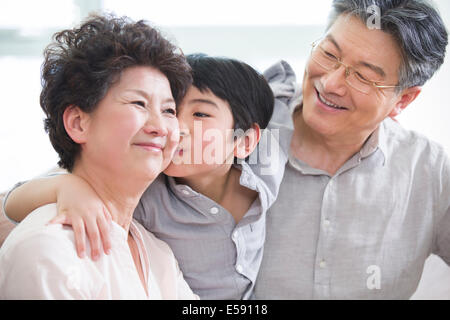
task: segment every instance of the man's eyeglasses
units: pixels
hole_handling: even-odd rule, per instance
[[[370,94],[373,89],[377,90],[394,88],[398,88],[400,86],[395,86],[379,85],[379,82],[371,80],[365,76],[355,68],[347,65],[342,62],[341,59],[335,56],[331,53],[325,50],[321,45],[321,40],[320,40],[313,43],[312,46],[311,59],[322,68],[327,71],[331,71],[338,70],[342,65],[345,69],[345,79],[347,84],[354,89],[364,94]]]

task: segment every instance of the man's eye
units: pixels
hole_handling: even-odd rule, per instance
[[[209,115],[204,113],[199,112],[195,112],[194,115],[195,117],[206,118],[204,117],[209,117]]]
[[[360,80],[363,82],[368,83],[370,82],[367,77],[358,72],[355,72],[355,74],[359,79]]]
[[[338,60],[338,58],[331,53],[327,51],[323,51],[326,56],[330,59],[334,60]]]

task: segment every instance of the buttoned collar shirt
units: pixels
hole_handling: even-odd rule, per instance
[[[405,129],[391,119],[386,119],[369,138],[360,151],[352,157],[333,175],[310,166],[290,154],[277,200],[267,214],[267,234],[264,255],[253,298],[258,299],[409,299],[417,288],[426,259],[433,253],[441,257],[446,263],[450,265],[450,161],[442,147],[419,134]]]

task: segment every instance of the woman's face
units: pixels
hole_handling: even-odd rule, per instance
[[[168,166],[178,143],[179,137],[175,102],[172,95],[169,82],[165,75],[155,68],[144,66],[135,66],[123,71],[118,81],[112,85],[93,113],[89,114],[86,143],[82,145],[82,156],[92,164],[99,166],[112,174],[131,176],[148,179],[153,179]]]

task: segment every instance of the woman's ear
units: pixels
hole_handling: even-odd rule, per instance
[[[86,142],[86,137],[89,126],[89,115],[81,110],[78,106],[70,105],[65,110],[63,114],[63,120],[65,129],[70,138],[75,142],[79,144],[82,144]]]
[[[401,114],[403,110],[413,102],[421,92],[422,88],[418,86],[408,88],[403,91],[400,97],[400,99],[396,104],[394,108],[389,115],[389,117],[394,118]]]
[[[240,159],[245,159],[254,151],[258,144],[261,137],[261,130],[258,124],[255,123],[250,129],[246,131],[244,135],[238,138],[237,138],[234,150],[234,156]]]

